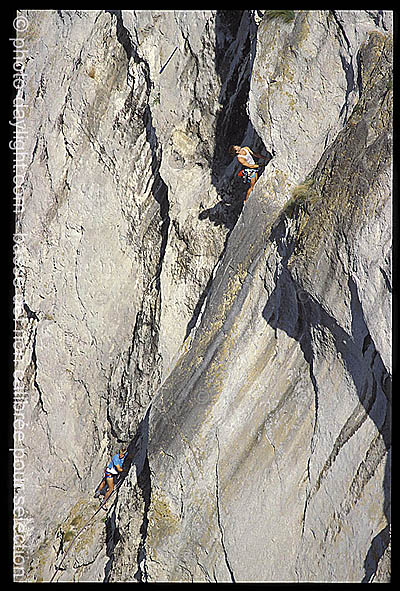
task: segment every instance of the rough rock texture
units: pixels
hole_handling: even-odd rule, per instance
[[[59,581],[292,581],[389,581],[390,575],[391,222],[392,14],[380,11],[297,11],[287,20],[268,11],[28,11],[25,103],[29,131],[24,213],[17,219],[17,229],[24,234],[24,355],[20,363],[29,397],[26,413],[27,464],[25,502],[31,525],[26,534],[26,581],[50,580],[71,538],[96,507],[90,498],[106,460],[119,441],[129,444],[133,463],[108,513],[84,531],[56,576]],[[225,151],[234,142],[274,154],[247,203],[242,205],[245,188],[236,184],[236,165]]]

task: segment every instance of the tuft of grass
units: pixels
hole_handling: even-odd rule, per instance
[[[295,187],[292,191],[292,197],[296,202],[300,204],[305,202],[310,195],[312,188],[313,183],[313,179],[307,179],[302,183],[301,183]]]
[[[314,186],[314,180],[311,178],[307,178],[304,182],[299,184],[292,191],[292,196],[286,204],[284,208],[285,214],[290,217],[294,214],[297,209],[301,207],[307,208],[315,204],[318,199],[318,193]]]
[[[294,20],[295,16],[295,14],[294,10],[266,10],[264,16],[265,17],[267,21],[280,20],[286,23],[288,23]]]

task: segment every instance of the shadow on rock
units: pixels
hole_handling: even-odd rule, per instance
[[[355,386],[361,404],[366,413],[353,413],[342,428],[325,463],[326,473],[351,435],[357,431],[368,417],[374,422],[378,435],[370,444],[365,456],[357,468],[352,485],[347,497],[344,515],[357,504],[365,487],[378,469],[382,461],[385,461],[385,470],[382,484],[383,490],[383,513],[390,524],[391,517],[390,513],[391,465],[390,459],[391,449],[391,375],[387,370],[368,328],[356,283],[352,277],[348,276],[348,288],[350,296],[351,330],[348,334],[313,296],[296,282],[287,264],[295,244],[287,240],[284,224],[278,224],[270,237],[277,245],[278,251],[282,257],[281,269],[276,271],[275,286],[267,301],[263,311],[263,318],[275,330],[279,329],[298,342],[308,365],[315,398],[315,420],[318,420],[319,399],[324,394],[320,390],[314,371],[314,357],[313,344],[317,333],[330,333],[333,344]],[[364,562],[365,575],[362,582],[370,582],[376,573],[381,560],[390,544],[389,525],[387,525],[374,537]],[[324,474],[322,470],[317,482],[319,486]],[[351,490],[358,490],[357,495],[353,495]]]
[[[245,189],[243,198],[236,198],[232,195],[231,199],[228,195],[211,208],[201,211],[198,217],[201,220],[209,219],[215,226],[225,226],[229,231],[233,229],[242,211],[244,203]]]

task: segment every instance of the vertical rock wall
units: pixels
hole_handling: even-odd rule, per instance
[[[24,383],[30,397],[26,415],[29,465],[26,504],[30,513],[28,580],[49,580],[72,535],[94,509],[90,497],[106,459],[120,441],[131,445],[133,463],[107,519],[88,528],[56,577],[65,581],[384,581],[389,577],[390,321],[392,48],[390,13],[379,11],[296,11],[283,18],[272,11],[28,11],[26,86],[29,161],[25,181],[25,210],[16,223],[24,237]],[[232,142],[275,153],[243,209],[243,188],[235,182],[235,165],[225,151]]]

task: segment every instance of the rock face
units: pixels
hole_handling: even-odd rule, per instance
[[[392,30],[391,13],[380,11],[56,11],[21,11],[29,26],[20,36],[28,49],[24,65],[28,160],[24,183],[24,211],[17,216],[16,231],[21,233],[24,309],[15,322],[23,337],[23,354],[18,360],[16,375],[27,393],[25,411],[24,566],[14,580],[49,581],[72,540],[98,506],[91,497],[107,459],[120,442],[130,446],[130,468],[108,512],[85,527],[56,574],[56,581],[152,582],[157,581],[219,582],[272,581],[384,582],[390,580],[390,530]],[[244,206],[245,187],[236,180],[237,165],[226,151],[232,142],[274,154]]]

